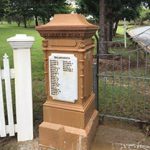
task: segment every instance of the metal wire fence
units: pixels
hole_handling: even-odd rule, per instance
[[[124,53],[124,55],[109,54],[105,55],[105,59],[100,59],[99,62],[99,97],[100,104],[99,107],[100,112],[103,114],[122,117],[132,118],[146,121],[150,120],[150,54],[147,54],[149,53],[138,50],[134,51],[131,51]]]
[[[97,43],[97,50],[96,59],[94,67],[94,75],[96,80],[94,80],[94,90],[96,94],[97,102],[97,108],[100,112],[101,116],[106,116],[112,118],[119,119],[123,119],[133,121],[139,121],[146,122],[150,123],[150,51],[149,46],[150,48],[150,42],[143,34],[149,33],[150,28],[144,28],[136,33],[128,32],[129,37],[128,38],[127,48],[128,49],[124,48],[124,44],[123,39],[118,39],[120,40],[109,42],[111,41],[106,41],[103,43],[108,45],[109,50],[109,54],[103,54],[105,55],[100,54],[99,45],[98,40],[99,42],[98,36],[95,36]],[[134,45],[130,40],[134,41]]]

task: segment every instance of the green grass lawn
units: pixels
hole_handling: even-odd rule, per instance
[[[26,34],[29,36],[33,36],[35,39],[35,41],[31,49],[32,66],[32,70],[33,88],[33,93],[34,109],[35,117],[37,117],[39,112],[41,113],[42,109],[42,104],[46,97],[45,98],[44,85],[44,69],[43,60],[42,43],[42,39],[37,31],[33,28],[28,28],[18,27],[14,24],[10,25],[6,24],[0,24],[0,66],[2,69],[2,57],[6,52],[9,57],[10,61],[10,66],[13,67],[13,51],[9,44],[6,40],[7,40],[7,38],[14,36],[17,34]]]
[[[35,73],[38,72],[35,70],[41,70],[43,66],[43,54],[41,44],[42,39],[38,33],[34,28],[26,28],[26,29],[22,27],[18,27],[14,25],[8,25],[4,24],[6,25],[0,25],[0,57],[1,59],[5,52],[6,53],[10,56],[10,60],[12,63],[12,56],[13,52],[12,49],[9,44],[6,40],[7,40],[7,38],[14,36],[17,34],[26,34],[35,38],[35,41],[32,47],[31,52],[32,58],[32,62],[33,74],[34,74],[33,78],[40,78],[40,74]],[[34,69],[35,68],[37,69]]]

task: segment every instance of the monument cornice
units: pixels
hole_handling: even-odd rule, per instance
[[[62,15],[55,15],[53,20],[52,20],[48,23],[44,25],[37,26],[36,29],[40,34],[40,35],[46,39],[51,38],[60,39],[65,38],[74,39],[74,38],[78,39],[82,39],[91,38],[95,33],[98,28],[98,26],[91,24],[90,23],[86,21],[85,17],[81,16],[83,15],[75,14],[70,15],[64,14]],[[64,18],[64,20],[61,19]],[[66,17],[66,21],[65,19]]]
[[[67,30],[67,33],[66,30],[40,30],[42,31],[38,30],[41,36],[46,39],[49,38],[58,39],[63,38],[61,39],[66,38],[70,38],[68,39],[72,38],[70,39],[78,38],[76,39],[80,38],[79,39],[91,38],[95,32],[95,29],[91,30],[77,30],[79,31],[75,30]]]

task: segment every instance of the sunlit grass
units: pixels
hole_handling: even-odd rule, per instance
[[[29,36],[33,36],[35,39],[35,41],[31,49],[32,71],[32,77],[33,91],[33,95],[34,113],[35,114],[34,117],[40,116],[38,114],[42,112],[42,104],[45,99],[44,80],[44,65],[42,47],[42,39],[39,34],[35,29],[36,28],[31,28],[17,27],[17,25],[15,24],[0,24],[0,65],[1,69],[3,66],[2,62],[2,58],[5,53],[9,56],[10,62],[10,66],[13,67],[13,51],[8,42],[7,43],[7,38],[14,36],[17,34],[26,34]]]

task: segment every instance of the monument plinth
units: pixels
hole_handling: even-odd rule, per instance
[[[45,83],[46,87],[47,99],[43,106],[43,110],[44,120],[41,124],[39,128],[39,142],[41,147],[48,148],[53,148],[63,150],[89,150],[93,136],[94,136],[96,129],[98,125],[98,113],[95,108],[95,95],[92,88],[93,81],[92,80],[92,57],[94,46],[93,42],[91,38],[95,33],[97,29],[97,26],[91,24],[86,21],[85,17],[77,14],[59,14],[54,16],[54,19],[47,24],[36,27],[36,29],[44,39],[43,42],[43,48],[45,56]]]

